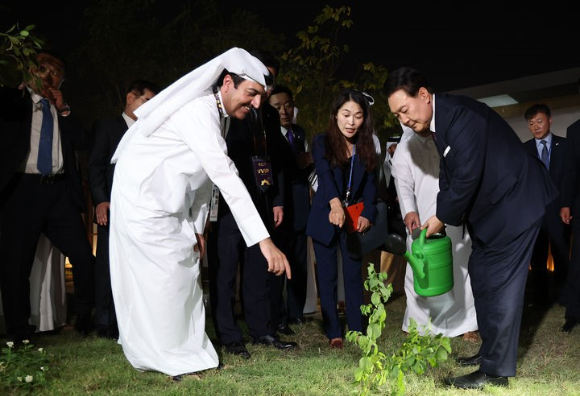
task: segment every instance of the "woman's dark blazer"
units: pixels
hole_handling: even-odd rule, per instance
[[[321,243],[329,245],[340,229],[329,221],[330,206],[329,201],[334,198],[339,198],[342,202],[345,193],[343,169],[339,167],[332,168],[329,163],[324,157],[327,134],[321,134],[314,137],[311,151],[315,165],[318,178],[318,185],[317,190],[313,198],[312,207],[310,211],[306,231],[308,236]],[[352,192],[353,202],[364,201],[364,208],[361,215],[368,219],[371,223],[375,221],[376,213],[376,195],[377,191],[374,171],[367,172],[365,164],[360,161],[360,157],[355,155],[352,177]],[[349,166],[346,171],[350,170]]]

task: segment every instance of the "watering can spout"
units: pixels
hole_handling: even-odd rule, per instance
[[[413,272],[414,278],[415,276],[418,280],[423,281],[425,277],[424,266],[424,261],[415,255],[407,251],[404,255],[410,265]]]

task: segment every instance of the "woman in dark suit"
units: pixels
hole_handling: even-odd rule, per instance
[[[346,215],[344,207],[357,202],[364,202],[364,208],[356,224],[356,232],[364,233],[374,223],[376,212],[375,202],[376,196],[376,183],[375,178],[376,156],[372,134],[374,128],[369,106],[368,96],[357,90],[345,90],[334,100],[327,132],[316,136],[313,141],[312,152],[318,178],[318,187],[314,196],[307,226],[307,234],[312,238],[316,260],[319,294],[326,336],[330,339],[330,348],[342,348],[343,340],[343,332],[340,325],[337,308],[337,248],[341,247],[348,330],[363,332],[363,320],[360,308],[363,303],[363,282],[361,273],[362,257],[349,253],[346,242],[347,230],[345,226]]]

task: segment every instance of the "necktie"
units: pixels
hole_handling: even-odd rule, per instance
[[[50,108],[50,104],[46,98],[41,99],[43,117],[42,120],[38,155],[37,167],[41,174],[45,175],[52,173],[52,152],[53,130],[53,117]]]
[[[295,146],[294,135],[291,129],[288,129],[287,132],[286,136],[293,151],[295,151]]]
[[[540,144],[541,143],[543,145],[541,155],[541,159],[547,169],[549,169],[549,155],[547,146],[547,142],[545,140],[541,140]]]

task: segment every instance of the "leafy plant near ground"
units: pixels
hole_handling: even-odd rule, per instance
[[[364,286],[366,290],[371,292],[371,303],[362,306],[361,310],[364,315],[369,317],[368,327],[365,335],[357,331],[349,331],[346,336],[347,340],[357,344],[363,352],[363,356],[359,361],[359,366],[354,370],[355,381],[361,385],[361,395],[367,395],[372,389],[386,384],[387,380],[391,378],[390,389],[392,394],[401,395],[405,393],[404,374],[410,371],[420,374],[424,373],[428,365],[435,367],[441,362],[446,361],[451,350],[450,339],[440,334],[434,336],[430,334],[427,326],[423,329],[425,335],[419,335],[416,323],[412,319],[408,334],[401,348],[390,356],[380,351],[377,342],[385,328],[386,312],[384,305],[392,295],[392,285],[384,286],[387,278],[387,273],[375,273],[374,264],[370,263],[368,269],[368,278],[365,282]]]
[[[24,340],[20,346],[15,346],[13,342],[6,342],[7,347],[2,349],[0,357],[0,389],[12,389],[17,388],[31,392],[46,385],[46,374],[48,370],[49,360],[43,348],[35,348],[28,340]]]
[[[31,81],[35,76],[30,71],[36,64],[36,59],[37,51],[42,49],[44,42],[30,32],[36,27],[33,25],[29,25],[23,29],[19,28],[18,24],[14,24],[8,31],[0,34],[0,86],[14,84],[16,85],[23,81]]]

